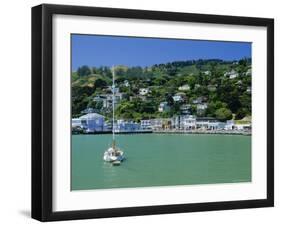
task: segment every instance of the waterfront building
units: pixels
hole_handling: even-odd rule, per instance
[[[177,115],[176,115],[172,117],[171,120],[171,127],[174,129],[180,129],[181,116]]]
[[[212,127],[214,125],[211,123],[218,122],[218,120],[212,117],[198,117],[196,120],[196,127],[197,129],[201,129],[206,130]]]
[[[119,133],[122,132],[133,132],[140,131],[141,129],[141,128],[140,124],[131,120],[127,120],[119,119],[115,125],[115,129],[114,127],[115,132]]]
[[[170,109],[170,105],[169,107],[168,102],[162,102],[159,104],[158,111],[161,112],[168,112]]]
[[[192,115],[188,115],[184,116],[180,116],[180,129],[183,130],[192,130],[196,129],[196,117]]]
[[[225,130],[234,130],[235,128],[235,121],[233,120],[228,120],[226,121]]]
[[[146,120],[142,120],[140,121],[140,125],[142,130],[151,130],[152,126],[151,128],[151,120],[147,119]]]
[[[249,123],[245,123],[243,124],[235,124],[234,128],[237,130],[242,131],[250,131],[251,129],[251,124]]]
[[[149,120],[152,122],[150,122],[151,124],[151,128],[154,130],[158,130],[162,129],[163,119],[161,118],[155,118],[157,119],[153,119]]]
[[[224,130],[225,128],[226,123],[218,121],[213,121],[215,122],[209,122],[207,128],[209,130]]]
[[[96,113],[87,113],[89,114],[84,115],[79,118],[81,121],[81,127],[86,130],[84,131],[87,133],[101,132],[106,130],[105,122],[104,120],[104,116],[101,115]]]
[[[82,126],[81,119],[79,118],[73,118],[72,121],[72,128],[77,128],[78,127],[82,128]]]

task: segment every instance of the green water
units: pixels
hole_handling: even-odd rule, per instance
[[[247,182],[251,181],[251,136],[225,135],[206,135],[152,134],[136,134],[134,135],[117,135],[117,144],[125,153],[126,159],[121,166],[113,166],[109,163],[103,162],[103,153],[108,148],[111,141],[111,135],[72,135],[72,143],[71,190],[115,188],[181,185],[222,183],[241,182]]]

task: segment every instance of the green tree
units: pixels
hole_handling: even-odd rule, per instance
[[[96,89],[99,88],[105,88],[103,87],[107,86],[107,82],[103,79],[99,78],[95,81],[94,85]]]
[[[223,121],[229,120],[232,119],[232,113],[229,109],[225,108],[220,108],[216,110],[215,113],[217,119]]]
[[[81,77],[83,76],[87,76],[91,74],[91,70],[90,69],[87,65],[83,65],[83,66],[78,68],[77,70],[77,74]]]

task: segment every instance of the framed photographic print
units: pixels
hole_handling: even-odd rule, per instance
[[[41,221],[46,221],[127,216],[262,207],[273,206],[274,202],[274,66],[274,19],[152,11],[43,4],[32,8],[32,217]]]

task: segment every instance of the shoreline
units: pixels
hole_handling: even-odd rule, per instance
[[[154,131],[144,131],[126,132],[115,132],[115,134],[129,135],[138,134],[197,134],[201,135],[199,134],[220,135],[239,135],[250,136],[252,135],[251,132],[247,131],[203,131],[193,130],[189,131],[173,130],[158,130]],[[73,133],[72,131],[72,135],[97,135],[108,134],[112,134],[112,131],[101,131],[103,132],[99,132],[83,133],[84,132],[78,133]]]

